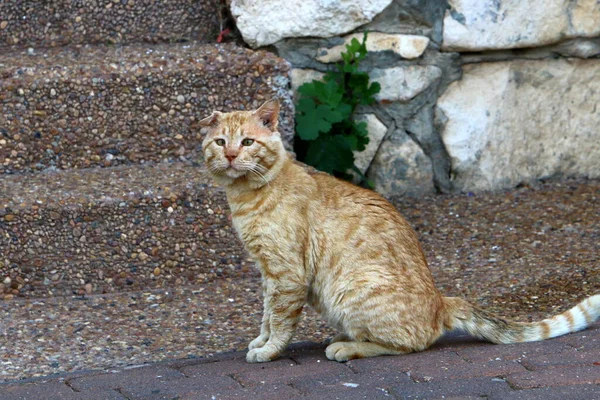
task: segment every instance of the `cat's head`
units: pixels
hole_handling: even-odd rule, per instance
[[[215,111],[208,117],[200,121],[200,126],[207,128],[207,134],[202,144],[202,148],[207,169],[217,182],[226,185],[230,185],[239,182],[247,182],[256,187],[260,187],[270,181],[277,173],[285,152],[278,129],[279,102],[273,98],[254,111],[240,111],[225,113]]]

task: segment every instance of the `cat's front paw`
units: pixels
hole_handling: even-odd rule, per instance
[[[249,363],[269,362],[275,359],[279,356],[280,352],[274,349],[270,346],[265,346],[261,348],[256,348],[251,350],[247,353],[246,360]]]
[[[250,350],[261,348],[266,344],[270,336],[266,335],[259,335],[258,337],[253,340],[249,343],[248,348]]]
[[[336,342],[327,346],[326,351],[326,356],[329,360],[341,362],[345,362],[358,357],[354,348],[353,343],[349,342]]]

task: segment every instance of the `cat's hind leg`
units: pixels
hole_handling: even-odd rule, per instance
[[[372,342],[341,341],[330,344],[326,349],[326,355],[329,360],[334,360],[340,362],[348,361],[352,359],[372,357],[384,355],[395,355],[409,353],[413,351],[411,349],[402,347],[400,348],[394,348]]]

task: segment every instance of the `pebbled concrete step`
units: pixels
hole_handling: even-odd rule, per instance
[[[282,100],[282,118],[280,125],[285,140],[290,144],[293,133],[293,106],[289,89],[288,63],[268,52],[248,50],[232,44],[210,45],[195,42],[184,44],[109,46],[89,46],[28,51],[22,50],[0,54],[0,173],[42,170],[52,166],[61,169],[104,166],[165,160],[193,160],[198,156],[197,148],[201,140],[200,129],[194,124],[215,109],[229,111],[256,107],[269,98],[276,96]]]
[[[21,0],[2,0],[0,4],[0,47],[14,45],[25,47],[51,47],[72,44],[125,43],[145,41],[154,42],[166,41],[171,42],[185,40],[200,40],[208,42],[214,42],[220,29],[218,0],[172,0],[166,1],[144,0],[57,0],[43,1]]]
[[[220,277],[235,277],[250,270],[242,248],[230,225],[224,192],[213,185],[200,166],[182,162],[170,163],[48,172],[30,175],[17,174],[0,178],[0,298],[17,296],[34,297],[141,290],[207,282]]]

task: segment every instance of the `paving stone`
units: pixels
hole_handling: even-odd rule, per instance
[[[348,379],[355,374],[344,364],[329,361],[324,358],[321,362],[309,362],[301,364],[296,364],[288,362],[279,364],[276,369],[263,370],[256,367],[252,368],[244,368],[235,373],[236,379],[244,386],[255,386],[263,383],[278,383],[278,382],[295,384],[306,380],[331,381],[343,379]]]
[[[428,350],[421,352],[395,356],[385,356],[381,357],[352,360],[346,364],[353,370],[358,373],[377,372],[381,373],[404,374],[410,371],[416,370],[434,365],[438,368],[443,369],[449,369],[454,367],[467,365],[467,362],[453,351],[441,350]]]
[[[542,355],[550,353],[559,353],[572,350],[572,347],[564,343],[551,339],[545,341],[511,344],[494,344],[488,343],[484,346],[466,347],[459,348],[457,351],[459,355],[467,360],[475,363],[484,361],[503,360],[513,360],[520,361],[536,355]]]
[[[312,388],[308,391],[303,393],[303,398],[320,399],[338,399],[342,400],[377,399],[394,399],[394,396],[389,393],[386,389],[375,386],[345,386],[342,382],[334,385],[326,385]],[[354,382],[346,382],[350,384]]]
[[[109,389],[118,390],[125,388],[138,387],[143,387],[145,391],[159,390],[166,382],[174,380],[182,382],[187,379],[184,374],[174,369],[163,366],[155,366],[149,365],[144,367],[118,371],[113,373],[97,374],[68,380],[69,385],[73,390],[83,392],[93,392],[99,390]]]
[[[551,368],[559,366],[572,365],[594,365],[594,363],[600,363],[600,349],[592,349],[585,351],[579,351],[572,349],[556,353],[548,352],[544,354],[540,354],[535,356],[522,359],[520,364],[528,369],[533,370],[537,370],[547,368]]]
[[[158,381],[152,380],[143,384],[125,384],[118,388],[120,393],[129,400],[148,400],[171,399],[179,397],[183,394],[190,393],[196,394],[201,393],[206,394],[209,398],[214,395],[216,397],[220,394],[227,392],[231,393],[242,390],[239,384],[232,378],[228,376],[214,376],[208,377],[187,378],[167,381],[159,380]]]
[[[506,379],[513,388],[520,389],[527,389],[544,387],[563,386],[590,384],[600,384],[600,365],[577,365],[575,366],[561,367],[532,371],[521,372],[507,375]]]
[[[435,365],[417,368],[410,371],[410,377],[419,382],[438,379],[453,379],[488,376],[491,377],[500,376],[504,376],[510,373],[525,371],[525,368],[516,362],[499,360],[501,361],[495,361],[475,363],[470,363],[458,366],[442,367]]]
[[[592,326],[578,333],[570,334],[554,339],[555,341],[563,343],[576,348],[580,350],[600,349],[600,335],[597,334],[600,332],[600,324],[597,323]]]
[[[365,373],[361,374],[343,373],[329,373],[325,372],[316,377],[307,374],[306,378],[299,377],[291,381],[291,385],[303,393],[317,394],[334,393],[334,392],[345,393],[349,396],[359,396],[355,398],[368,394],[375,398],[384,398],[390,396],[390,388],[399,385],[414,385],[413,381],[406,375],[392,375],[376,373]]]
[[[275,370],[279,371],[283,369],[297,367],[296,363],[292,360],[286,357],[282,357],[271,362],[265,363],[257,363],[251,364],[246,362],[245,357],[245,352],[240,352],[238,357],[225,361],[205,363],[183,367],[179,370],[189,378],[202,378],[214,376],[229,376],[248,373],[266,374],[266,371]]]
[[[404,399],[426,399],[447,398],[447,396],[461,396],[459,398],[471,396],[481,398],[499,392],[506,392],[511,390],[510,386],[503,380],[489,377],[483,378],[450,379],[446,380],[435,380],[428,382],[414,383],[411,385],[400,385],[391,387],[391,392],[399,398]]]
[[[178,400],[221,400],[236,399],[269,400],[294,399],[302,396],[298,391],[291,387],[286,385],[264,385],[256,387],[250,388],[230,389],[230,390],[218,388],[213,391],[201,391],[181,392],[177,397]]]
[[[117,392],[108,388],[82,392],[73,390],[63,382],[55,381],[39,381],[23,384],[16,384],[0,385],[0,398],[3,400],[36,400],[41,399],[64,400],[81,400],[85,399],[94,400],[126,400],[126,398]]]
[[[585,400],[600,399],[600,385],[575,385],[577,386],[554,387],[524,390],[518,390],[495,393],[490,394],[489,400],[574,400]]]

